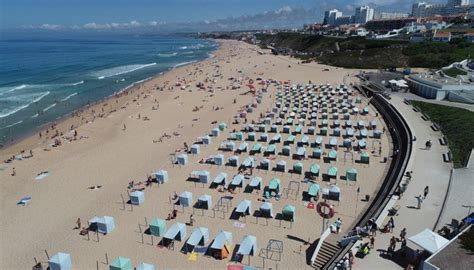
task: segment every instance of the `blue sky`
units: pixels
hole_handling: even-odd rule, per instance
[[[94,23],[98,25],[111,24],[129,24],[134,21],[144,24],[166,22],[186,22],[221,19],[231,16],[239,16],[277,10],[286,7],[321,8],[320,14],[315,14],[315,18],[321,15],[324,9],[331,8],[337,8],[350,12],[355,6],[367,3],[381,8],[392,9],[409,12],[409,8],[414,0],[0,0],[0,5],[1,28],[13,28],[31,25],[70,26],[77,26],[81,27],[86,24]],[[436,3],[444,0],[432,0]]]

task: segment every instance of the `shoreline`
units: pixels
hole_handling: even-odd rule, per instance
[[[125,96],[138,90],[140,85],[159,78],[170,72],[180,69],[185,68],[190,65],[204,62],[214,58],[217,51],[221,50],[222,41],[213,39],[206,39],[214,42],[218,45],[214,49],[207,53],[208,57],[201,60],[196,60],[180,63],[168,68],[154,75],[141,80],[136,81],[104,98],[97,100],[92,103],[86,104],[72,111],[57,118],[32,129],[26,134],[23,135],[11,140],[0,147],[0,159],[4,158],[6,152],[15,152],[11,149],[13,148],[17,151],[26,151],[30,148],[34,148],[38,145],[32,145],[25,142],[32,140],[53,125],[58,126],[62,126],[66,122],[74,118],[74,114],[80,112],[93,109],[95,107],[99,107],[104,104],[115,99],[121,98],[123,93],[128,92]],[[78,126],[74,126],[77,128],[88,123],[82,123]],[[25,147],[19,147],[22,143],[26,143]],[[37,138],[36,142],[40,142],[41,140]]]

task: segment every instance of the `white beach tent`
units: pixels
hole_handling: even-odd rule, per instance
[[[257,246],[256,237],[251,235],[245,235],[242,239],[240,243],[239,250],[238,248],[237,254],[242,255],[247,255],[254,256],[257,250]]]
[[[448,243],[450,242],[445,238],[434,232],[428,229],[426,229],[421,232],[408,238],[409,240],[418,246],[431,253],[435,253]]]

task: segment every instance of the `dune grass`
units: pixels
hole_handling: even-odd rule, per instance
[[[464,109],[416,101],[411,101],[413,105],[414,105],[421,109],[424,113],[430,117],[432,121],[436,123],[441,127],[443,134],[447,137],[450,150],[453,156],[454,167],[457,168],[463,167],[467,164],[471,150],[474,148],[474,112]]]

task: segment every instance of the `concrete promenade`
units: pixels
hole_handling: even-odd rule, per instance
[[[385,255],[385,252],[388,248],[391,236],[399,237],[400,231],[405,227],[407,231],[407,238],[418,233],[426,228],[433,229],[440,215],[449,185],[450,173],[453,164],[443,162],[442,154],[448,151],[447,147],[439,144],[438,139],[442,137],[442,133],[433,131],[430,127],[431,122],[422,120],[420,113],[413,111],[412,106],[406,105],[403,101],[403,97],[397,95],[393,95],[390,101],[402,115],[410,127],[413,134],[417,139],[414,143],[412,156],[406,171],[413,171],[412,178],[407,189],[403,195],[395,204],[400,206],[398,213],[394,218],[395,230],[391,233],[382,233],[378,232],[375,238],[375,248],[363,259],[356,259],[353,269],[399,269],[404,268],[406,263],[409,259],[405,258],[404,262],[398,259],[393,259]],[[426,186],[429,186],[429,193],[421,205],[421,209],[417,209],[417,200],[414,196],[423,195],[423,191]],[[433,144],[430,150],[425,150],[425,142],[430,139]],[[413,250],[420,249],[407,240],[407,246]],[[396,249],[399,249],[401,244],[398,241]],[[383,225],[387,223],[389,218],[385,218]],[[367,237],[364,241],[370,241]]]

